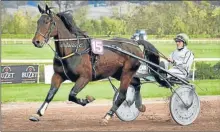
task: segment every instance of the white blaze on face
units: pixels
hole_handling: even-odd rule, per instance
[[[48,103],[46,102],[40,111],[41,115],[44,115],[46,109],[48,105]]]

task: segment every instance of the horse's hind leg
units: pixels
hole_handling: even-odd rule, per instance
[[[144,106],[142,103],[140,91],[141,86],[140,79],[141,78],[134,77],[133,76],[131,83],[130,83],[135,89],[135,101],[136,109],[137,107],[140,112],[145,112],[146,110],[145,104]]]
[[[32,115],[29,119],[29,120],[34,121],[39,121],[40,116],[43,116],[49,104],[52,100],[54,96],[58,90],[60,86],[60,84],[64,81],[60,75],[56,73],[54,73],[52,77],[52,80],[50,89],[48,93],[44,102],[38,110],[36,114]]]
[[[126,98],[126,95],[127,89],[130,83],[133,76],[138,68],[137,66],[137,69],[134,69],[130,70],[132,69],[127,70],[123,70],[121,77],[120,82],[119,94],[115,102],[112,107],[106,114],[104,118],[103,118],[101,123],[103,124],[101,125],[107,125],[108,122],[114,114],[118,108],[123,102]]]
[[[96,99],[91,96],[87,96],[86,99],[80,99],[76,97],[79,92],[88,84],[89,80],[88,78],[83,77],[79,77],[79,80],[78,78],[74,86],[71,90],[69,96],[69,101],[71,101],[81,105],[84,106],[89,103],[95,100]]]

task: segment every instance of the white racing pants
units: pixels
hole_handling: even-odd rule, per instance
[[[174,68],[169,69],[168,71],[172,74],[179,77],[184,78],[188,77],[187,76],[187,73],[183,71],[182,71],[179,69],[174,67]],[[168,74],[167,76],[168,78],[172,77],[172,76]]]
[[[169,69],[168,70],[169,64],[169,62],[165,60],[161,60],[161,62],[163,62],[165,66],[166,71],[167,70],[172,74],[179,77],[183,78],[187,78],[188,75],[187,72],[182,69],[182,71],[180,68],[176,67],[175,66]],[[171,75],[167,74],[167,78],[173,77]]]

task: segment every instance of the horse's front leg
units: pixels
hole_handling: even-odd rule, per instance
[[[34,121],[38,121],[40,120],[40,116],[43,116],[49,104],[52,100],[54,96],[58,90],[60,86],[60,84],[64,81],[62,77],[57,73],[54,73],[52,77],[52,79],[50,89],[48,93],[44,102],[38,110],[37,113],[32,115],[29,119],[29,120]]]
[[[81,105],[84,106],[89,103],[95,100],[95,98],[91,96],[88,96],[87,94],[86,99],[80,99],[76,97],[79,92],[88,84],[89,80],[88,78],[84,77],[79,77],[75,83],[74,87],[71,89],[69,96],[69,101],[71,101]]]

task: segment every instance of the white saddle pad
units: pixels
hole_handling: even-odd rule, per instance
[[[94,39],[92,39],[91,42],[92,52],[95,54],[103,55],[104,53],[103,43],[102,40]]]

